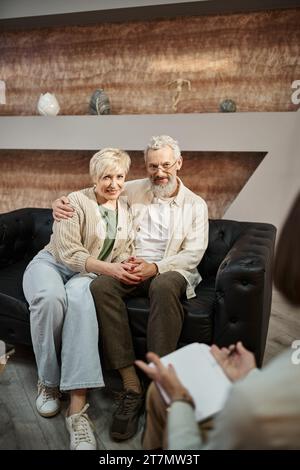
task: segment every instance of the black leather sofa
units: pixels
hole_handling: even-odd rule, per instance
[[[203,280],[197,288],[197,297],[189,300],[182,299],[186,315],[180,339],[179,346],[196,341],[210,344],[214,342],[221,346],[242,340],[247,347],[254,352],[259,365],[262,363],[266,340],[270,313],[272,288],[271,272],[276,231],[275,227],[269,224],[242,222],[226,220],[209,220],[209,244],[205,255],[198,268],[202,276]],[[48,242],[53,221],[50,209],[39,209],[25,208],[0,215],[0,339],[16,344],[31,344],[28,307],[22,291],[22,277],[26,266],[33,256]],[[128,310],[137,356],[142,356],[146,348],[145,336],[149,303],[147,298],[133,298],[128,300]]]

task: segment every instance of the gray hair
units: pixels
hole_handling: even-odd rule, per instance
[[[115,148],[104,148],[93,155],[90,161],[90,175],[94,183],[107,172],[123,172],[127,174],[129,170],[131,162],[129,155],[125,151]]]
[[[151,150],[157,150],[162,148],[168,146],[172,148],[175,159],[176,160],[177,160],[181,157],[181,153],[180,148],[178,142],[171,137],[167,135],[162,135],[158,136],[152,136],[147,146],[144,151],[144,157],[146,162],[146,160],[148,151]]]

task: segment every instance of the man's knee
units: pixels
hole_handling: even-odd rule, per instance
[[[184,277],[180,273],[173,271],[168,271],[170,272],[163,273],[153,279],[150,286],[149,291],[150,296],[156,295],[163,296],[171,294],[177,294],[181,295],[182,291],[184,290],[186,285],[186,281]]]
[[[94,297],[105,296],[105,295],[110,293],[114,287],[116,283],[120,282],[119,281],[109,276],[104,275],[100,275],[90,283],[90,290],[93,296]]]

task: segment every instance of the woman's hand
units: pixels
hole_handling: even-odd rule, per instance
[[[87,258],[85,268],[87,272],[95,273],[99,275],[102,274],[112,277],[120,281],[125,284],[131,285],[135,285],[141,283],[141,277],[138,275],[130,273],[132,266],[130,263],[114,263],[102,261],[91,256]]]
[[[232,345],[227,348],[224,347],[220,349],[215,344],[211,348],[211,352],[229,379],[234,382],[246,376],[252,369],[256,368],[256,362],[253,353],[249,351],[243,346],[242,342],[238,342],[236,345]]]
[[[58,221],[65,219],[71,218],[73,217],[74,209],[71,207],[70,202],[68,198],[64,196],[61,196],[63,197],[57,199],[52,203],[53,215],[54,220]]]
[[[148,361],[153,363],[154,367],[151,366],[140,360],[136,360],[135,363],[148,377],[160,385],[161,385],[164,390],[170,398],[171,402],[177,399],[184,397],[186,398],[189,395],[187,390],[180,381],[172,365],[170,364],[166,368],[162,363],[158,355],[152,352],[148,352],[146,357]]]

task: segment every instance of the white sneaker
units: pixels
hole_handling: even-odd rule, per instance
[[[80,412],[66,417],[66,427],[70,434],[70,450],[96,450],[97,446],[96,441],[93,430],[93,425],[88,416],[85,412],[89,406],[87,403]]]
[[[36,407],[39,414],[44,417],[51,417],[57,415],[60,410],[60,402],[59,397],[60,395],[57,387],[48,387],[43,384],[39,381],[38,384],[38,396],[36,400]]]

